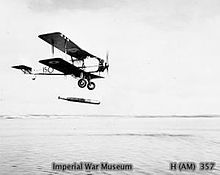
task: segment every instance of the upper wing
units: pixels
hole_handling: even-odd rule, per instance
[[[82,49],[65,36],[62,33],[58,32],[54,32],[56,33],[51,33],[39,35],[39,39],[40,38],[58,49],[67,54],[80,60],[82,60],[89,56],[90,57],[97,57],[93,55]]]
[[[74,75],[76,77],[80,77],[82,73],[88,78],[92,79],[97,78],[103,78],[103,77],[93,74],[89,73],[91,72],[86,72],[83,70],[64,60],[60,58],[52,58],[50,59],[40,60],[39,62],[50,67],[59,71],[65,74],[66,75]]]

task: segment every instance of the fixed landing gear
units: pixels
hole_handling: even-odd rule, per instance
[[[85,87],[87,83],[85,79],[81,79],[78,81],[78,85],[80,88],[84,88]]]
[[[87,88],[90,90],[96,89],[95,88],[95,83],[93,82],[88,81],[88,85],[87,82],[87,80],[85,79],[81,79],[78,81],[78,85],[80,88],[84,88],[87,84]]]
[[[32,80],[35,80],[36,78],[36,76],[34,76],[33,75]]]
[[[89,82],[87,86],[88,89],[91,90],[95,89],[95,83],[93,82]]]

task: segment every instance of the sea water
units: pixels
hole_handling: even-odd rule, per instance
[[[6,175],[45,174],[74,174],[78,175],[91,174],[126,175],[135,174],[139,175],[163,174],[167,175],[176,174],[186,175],[197,174],[216,174],[220,174],[220,118],[208,116],[203,117],[199,116],[190,117],[166,116],[157,117],[141,116],[137,117],[133,116],[63,116],[28,115],[24,116],[0,116],[0,174]],[[81,162],[88,162],[96,164],[103,162],[118,164],[132,164],[134,169],[127,171],[104,171],[99,169],[90,171],[80,170],[55,170],[51,167],[53,163],[71,164],[78,164]],[[170,169],[170,162],[194,162],[198,167],[194,170],[180,169],[174,170]],[[202,162],[215,162],[215,167],[211,170],[200,170],[198,166]]]

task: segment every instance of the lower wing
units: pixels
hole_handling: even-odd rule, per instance
[[[91,79],[100,78],[104,78],[104,77],[90,73],[91,72],[86,72],[83,70],[64,60],[60,58],[52,58],[50,59],[40,60],[39,62],[43,64],[52,68],[61,72],[65,75],[74,75],[76,77],[81,77],[81,74],[83,74],[86,78]]]

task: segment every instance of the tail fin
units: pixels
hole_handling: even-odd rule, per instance
[[[12,66],[12,68],[19,69],[20,70],[25,74],[32,74],[32,68],[24,65],[19,65],[17,66]]]

